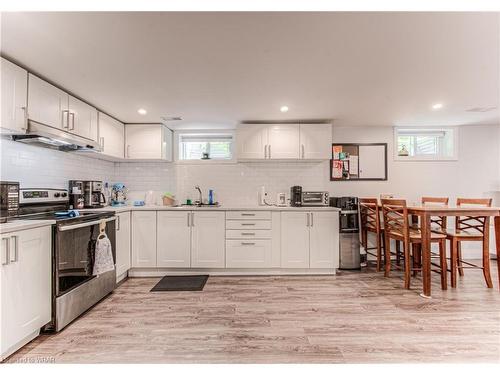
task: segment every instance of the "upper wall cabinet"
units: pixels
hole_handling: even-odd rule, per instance
[[[172,149],[173,136],[172,131],[162,124],[126,124],[125,127],[125,154],[126,159],[145,160],[151,160],[172,161],[173,154]]]
[[[125,133],[124,124],[103,113],[99,112],[98,116],[99,124],[99,142],[101,150],[101,154],[114,158],[124,159],[124,151]]]
[[[45,81],[29,73],[28,100],[28,115],[29,119],[48,126],[65,131],[96,142],[98,137],[97,109],[61,90]]]
[[[1,61],[1,120],[0,129],[1,133],[20,134],[25,133],[26,129],[28,75],[27,71],[8,61],[2,58]]]
[[[237,157],[241,160],[258,160],[267,159],[284,160],[288,159],[297,160],[305,159],[313,160],[330,159],[331,135],[331,124],[241,124],[237,130]]]

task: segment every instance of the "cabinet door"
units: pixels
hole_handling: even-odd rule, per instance
[[[25,133],[26,129],[26,122],[28,75],[27,71],[8,61],[2,58],[1,61],[1,119],[0,128],[5,132],[17,134]]]
[[[69,96],[67,93],[29,73],[28,98],[28,118],[35,121],[58,129],[69,130],[68,114]]]
[[[224,268],[225,264],[225,212],[192,212],[191,228],[192,232],[191,263],[191,267],[200,268]]]
[[[166,161],[172,162],[173,160],[173,131],[165,127],[163,127],[163,132],[164,136],[163,139],[164,139],[162,147],[163,149],[162,159]]]
[[[267,157],[265,149],[268,143],[268,134],[267,125],[241,124],[237,129],[236,139],[237,147],[237,159],[264,159]]]
[[[158,227],[157,234],[157,267],[190,267],[191,263],[191,231],[189,218],[190,212],[182,212],[160,211],[157,214],[157,223]]]
[[[226,240],[226,268],[270,268],[272,265],[272,253],[271,240],[240,239],[241,240]]]
[[[95,108],[80,100],[69,95],[69,104],[70,118],[69,129],[72,133],[96,142],[98,141],[98,116],[96,108]]]
[[[323,160],[331,159],[331,147],[332,129],[331,124],[300,124],[300,158],[303,159],[325,159]]]
[[[162,131],[162,126],[154,124],[152,125],[139,125],[136,124],[132,125],[125,125],[126,148],[125,150],[127,159],[163,159],[163,139],[164,135]]]
[[[307,225],[307,217],[308,213],[304,212],[281,212],[281,266],[284,268],[309,268],[309,228]]]
[[[275,159],[299,159],[299,124],[280,124],[278,125],[271,125],[268,129],[268,158]]]
[[[125,135],[124,124],[103,113],[98,113],[99,135],[99,143],[101,147],[101,153],[110,156],[122,159],[124,158],[124,149]]]
[[[51,226],[11,233],[2,237],[2,251],[9,243],[10,251],[10,263],[1,266],[1,294],[2,298],[1,311],[1,331],[2,353],[17,349],[16,345],[26,338],[35,333],[51,320],[51,262],[52,258],[51,243]]]
[[[339,243],[339,218],[337,212],[311,212],[310,239],[310,268],[333,268],[338,265]]]
[[[157,229],[156,222],[156,211],[136,211],[132,213],[132,267],[156,267],[156,243],[157,237],[156,233]]]
[[[125,212],[117,214],[116,231],[116,273],[117,277],[121,276],[130,269],[131,263],[131,232],[130,234],[131,226],[131,212]]]

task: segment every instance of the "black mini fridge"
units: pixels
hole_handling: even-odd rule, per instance
[[[330,200],[330,206],[340,208],[339,228],[340,234],[340,260],[339,269],[344,270],[359,270],[361,267],[361,254],[359,232],[359,214],[358,197],[332,197]]]

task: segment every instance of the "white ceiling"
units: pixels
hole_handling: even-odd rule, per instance
[[[183,125],[234,126],[238,121],[259,120],[331,119],[338,125],[453,125],[483,123],[498,123],[498,109],[482,113],[466,112],[473,107],[497,107],[499,99],[499,26],[498,13],[190,13],[109,13],[3,13],[1,23],[1,49],[3,55],[20,63],[125,122],[159,122],[161,116],[183,116]],[[430,106],[437,102],[443,103],[443,109],[434,112]],[[136,112],[141,106],[149,111],[145,117]],[[284,114],[279,111],[281,105],[289,105],[289,112]]]

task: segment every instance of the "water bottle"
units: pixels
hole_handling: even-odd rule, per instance
[[[213,206],[214,202],[213,190],[209,190],[208,195],[208,204]]]

